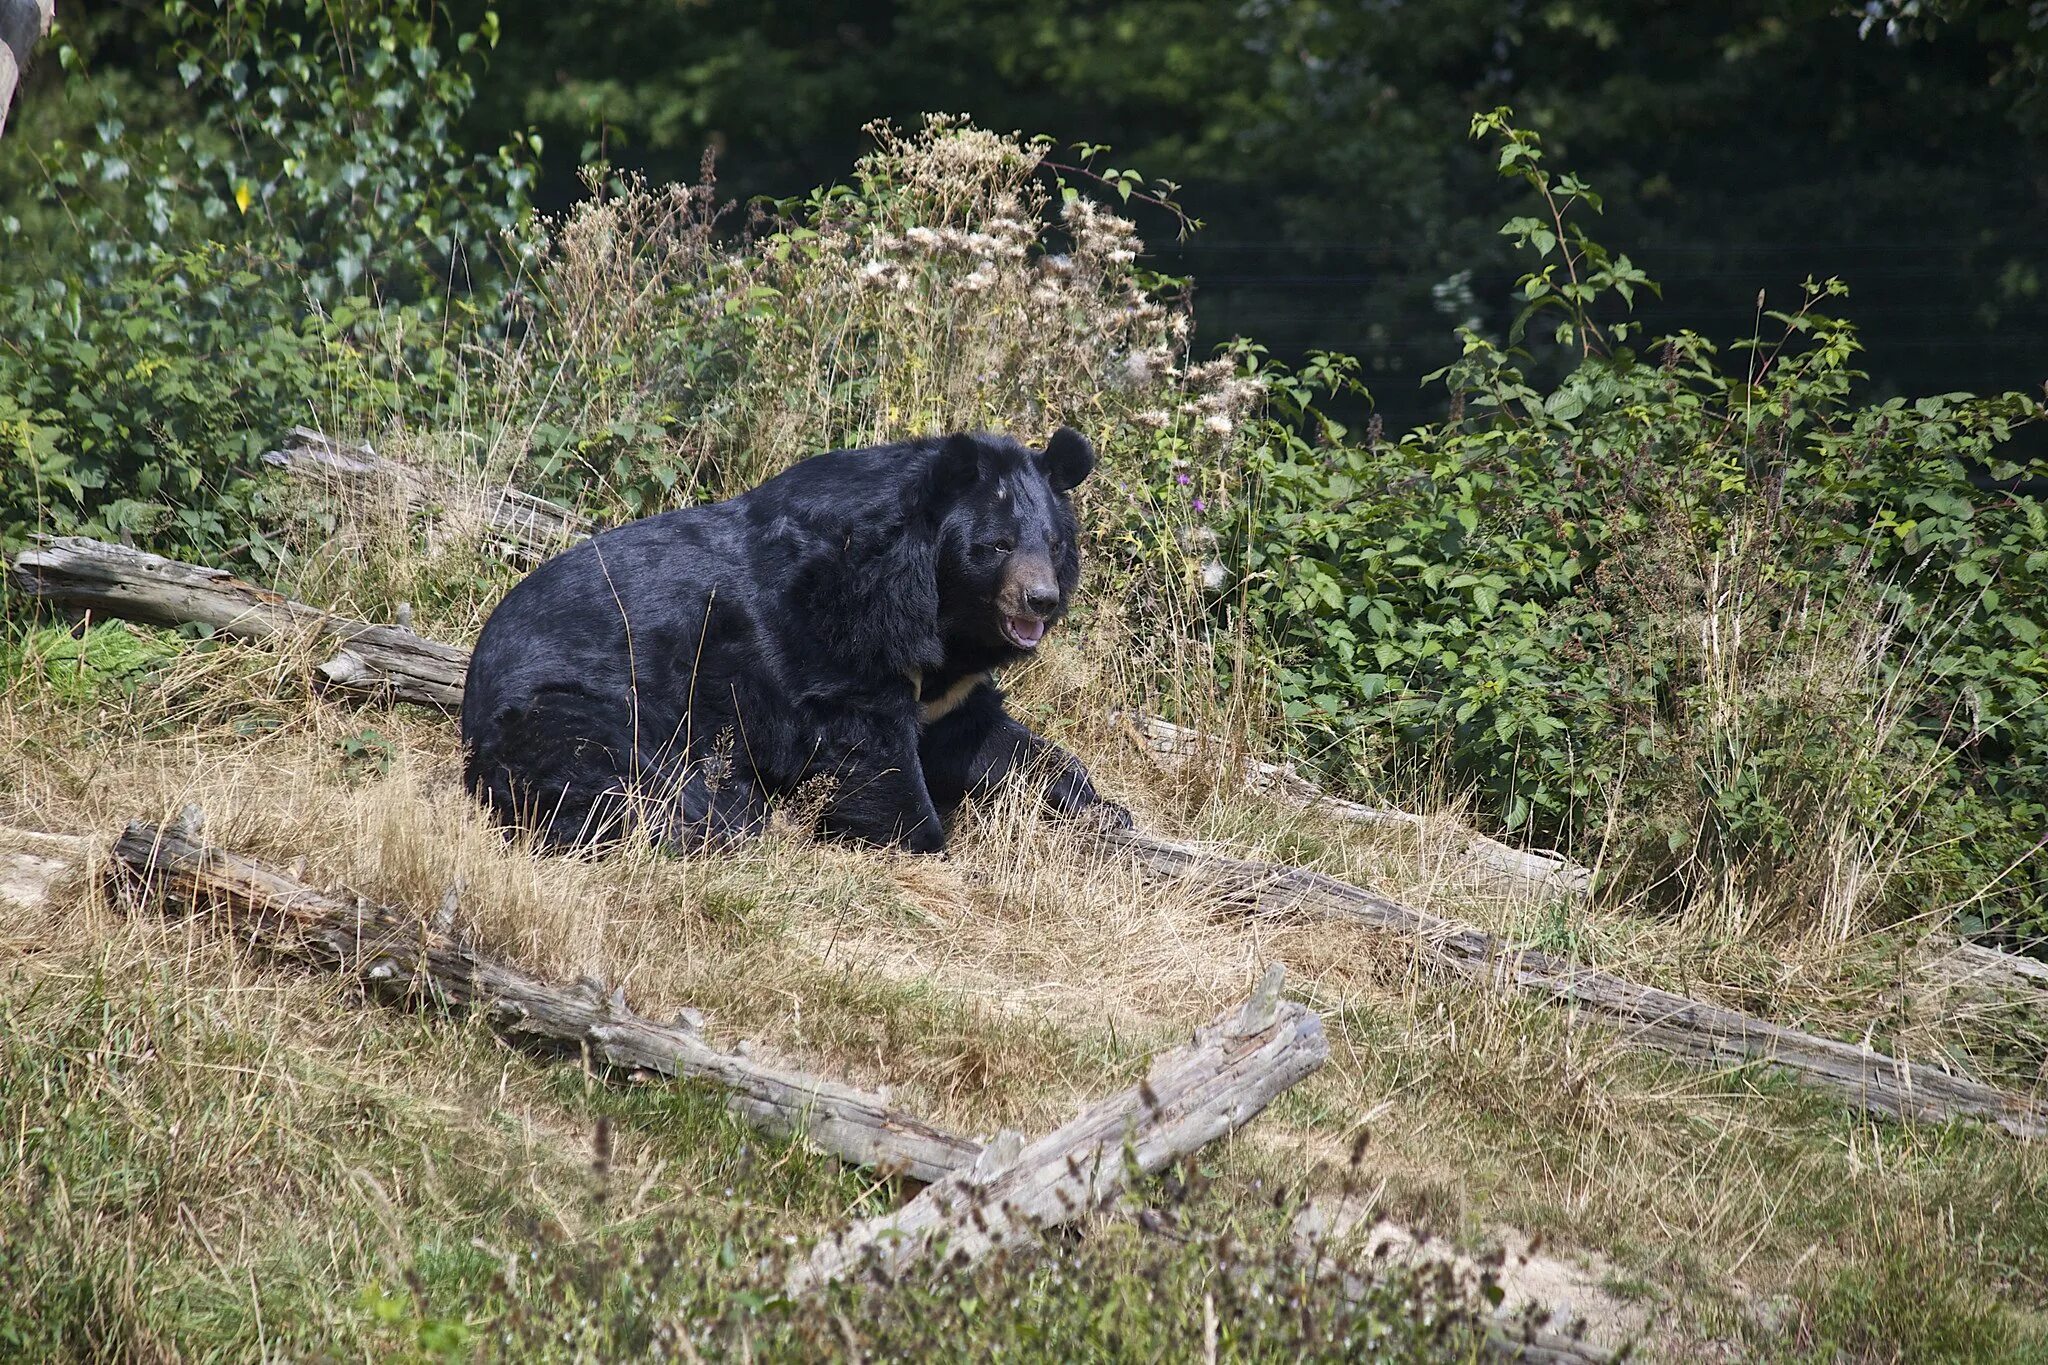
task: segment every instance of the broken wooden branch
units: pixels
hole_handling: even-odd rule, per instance
[[[978,1260],[996,1247],[1037,1231],[1074,1222],[1105,1207],[1135,1174],[1150,1174],[1236,1130],[1325,1062],[1329,1048],[1314,1012],[1281,997],[1282,969],[1276,964],[1247,1002],[1197,1032],[1189,1044],[1155,1060],[1142,1083],[1088,1107],[1079,1117],[1027,1146],[1014,1132],[998,1136],[972,1165],[930,1186],[894,1213],[865,1221],[820,1245],[793,1269],[785,1285],[792,1295],[806,1294],[865,1267],[892,1276],[939,1248],[956,1265]]]
[[[1246,788],[1272,795],[1336,820],[1358,824],[1421,827],[1427,818],[1410,812],[1377,808],[1326,794],[1288,765],[1245,759],[1241,764]],[[1463,854],[1471,863],[1494,874],[1530,883],[1549,892],[1583,896],[1591,884],[1591,871],[1557,854],[1520,849],[1468,830]],[[1116,715],[1160,765],[1172,769],[1211,755],[1231,760],[1223,745],[1201,732],[1154,716],[1128,712]]]
[[[13,556],[9,577],[27,596],[54,606],[172,627],[194,622],[220,633],[254,641],[333,640],[344,643],[343,651],[317,670],[330,686],[387,700],[411,701],[451,709],[459,707],[470,651],[427,639],[403,625],[378,625],[346,618],[300,603],[219,570],[202,567],[83,537],[52,538]]]
[[[265,453],[265,462],[312,486],[351,498],[389,498],[408,511],[457,528],[478,528],[489,547],[515,564],[529,566],[595,532],[597,523],[589,517],[505,484],[485,483],[480,472],[471,481],[451,472],[432,471],[380,457],[366,444],[350,445],[307,427],[292,427],[282,448]]]
[[[753,1126],[775,1135],[800,1135],[818,1149],[851,1163],[930,1182],[978,1158],[982,1146],[892,1109],[880,1098],[828,1080],[779,1069],[714,1047],[692,1025],[655,1023],[627,1009],[622,990],[609,994],[591,981],[569,986],[544,981],[476,951],[412,913],[335,896],[246,857],[202,843],[193,828],[130,823],[113,848],[115,862],[165,903],[219,916],[242,941],[288,961],[353,977],[373,996],[395,1003],[468,1008],[482,1012],[504,1038],[530,1047],[586,1054],[606,1066],[701,1082],[721,1091],[726,1108]]]
[[[1100,836],[1108,846],[1130,853],[1151,872],[1211,882],[1217,894],[1260,914],[1308,913],[1362,924],[1414,938],[1429,959],[1461,973],[1578,1006],[1620,1027],[1630,1043],[1713,1064],[1765,1063],[1877,1115],[1936,1122],[1965,1117],[1987,1120],[2026,1140],[2048,1138],[2048,1103],[1877,1052],[1868,1046],[1829,1039],[1589,968],[1529,947],[1519,947],[1477,927],[1443,918],[1310,870],[1228,857],[1192,845],[1135,831],[1109,831]]]

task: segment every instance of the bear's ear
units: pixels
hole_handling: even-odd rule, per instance
[[[933,458],[930,474],[931,489],[935,499],[942,501],[972,488],[980,479],[982,472],[982,443],[971,433],[958,433],[946,438]]]
[[[1063,426],[1052,435],[1039,458],[1053,487],[1060,492],[1071,490],[1085,480],[1095,467],[1096,455],[1093,446],[1085,436],[1072,428]]]

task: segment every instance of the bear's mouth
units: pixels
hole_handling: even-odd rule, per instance
[[[1029,616],[1005,615],[1002,622],[1003,633],[1010,642],[1025,650],[1034,650],[1046,633],[1047,623],[1043,619]]]

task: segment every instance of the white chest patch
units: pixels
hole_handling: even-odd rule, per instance
[[[989,681],[990,675],[986,672],[966,675],[957,680],[937,696],[924,697],[920,687],[921,723],[928,726],[936,722],[963,704],[976,688]]]

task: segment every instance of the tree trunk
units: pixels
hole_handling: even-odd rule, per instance
[[[0,135],[4,135],[9,109],[33,49],[50,29],[54,20],[54,0],[0,0]]]

